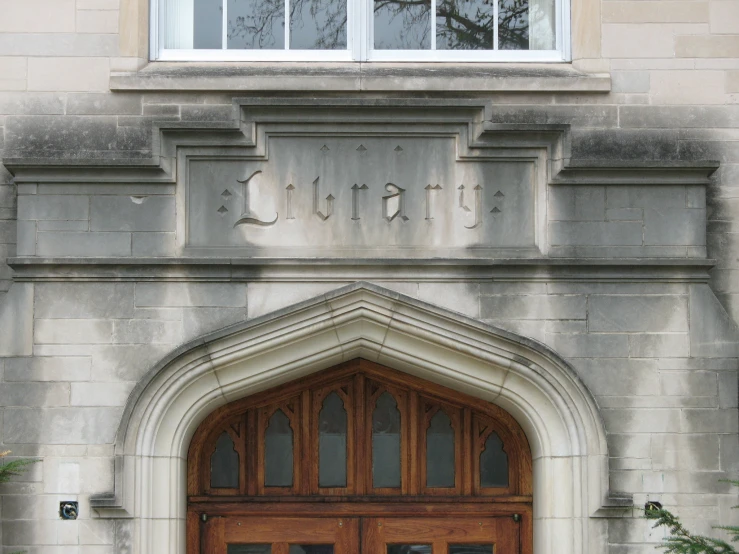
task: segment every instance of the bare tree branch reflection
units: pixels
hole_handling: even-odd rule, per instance
[[[493,50],[495,19],[493,0],[439,0],[437,4],[437,44],[439,49],[462,50]],[[346,0],[290,0],[289,20],[291,24],[292,48],[321,49],[343,49],[347,43],[347,11]],[[285,22],[285,0],[230,0],[237,8],[228,12],[240,14],[229,18],[227,33],[230,44],[243,48],[282,48]],[[374,0],[375,19],[402,27],[402,36],[392,37],[392,47],[417,48],[429,48],[431,0]],[[498,19],[499,29],[498,33],[499,49],[529,49],[529,0],[500,0]],[[381,39],[384,30],[387,35],[387,29],[376,29],[376,41]],[[375,47],[384,47],[379,42]]]

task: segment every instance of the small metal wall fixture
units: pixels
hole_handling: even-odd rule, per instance
[[[60,504],[59,515],[62,520],[75,520],[78,518],[79,510],[79,503],[76,501],[61,501]]]
[[[645,504],[644,508],[646,512],[653,511],[657,511],[661,510],[663,506],[660,502],[656,501],[647,501]]]

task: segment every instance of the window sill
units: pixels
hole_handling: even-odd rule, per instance
[[[214,91],[225,92],[248,91],[307,91],[430,92],[482,92],[503,91],[554,92],[558,91],[581,92],[610,92],[611,80],[609,73],[586,73],[575,70],[568,64],[394,63],[234,62],[212,62],[202,63],[180,62],[152,62],[137,72],[111,73],[109,88],[113,91]]]

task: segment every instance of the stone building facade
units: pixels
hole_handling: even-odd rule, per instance
[[[0,353],[3,450],[41,461],[2,489],[2,551],[42,554],[185,554],[187,451],[195,429],[210,413],[228,402],[359,357],[488,400],[512,414],[527,435],[533,458],[533,553],[644,554],[662,539],[639,514],[646,501],[659,501],[699,532],[737,521],[736,492],[723,480],[739,476],[737,359],[739,355],[739,3],[735,0],[572,0],[570,22],[571,61],[560,63],[150,62],[150,10],[147,0],[0,0]],[[79,501],[78,520],[60,520],[59,503]]]

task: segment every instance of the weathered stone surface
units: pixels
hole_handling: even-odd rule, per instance
[[[86,381],[90,379],[91,373],[91,357],[45,357],[37,355],[33,357],[15,358],[9,358],[5,360],[4,381]]]
[[[648,208],[658,209],[673,208],[686,208],[686,187],[680,186],[668,186],[650,186],[638,187],[616,186],[608,188],[607,200],[606,204],[608,208],[637,208],[641,209]]]
[[[548,216],[551,221],[602,221],[606,219],[605,203],[606,187],[558,186],[550,190],[549,197],[549,211]]]
[[[143,196],[101,196],[91,198],[90,217],[92,231],[174,231],[175,223],[175,211],[174,198],[169,197]]]
[[[347,283],[264,283],[257,282],[249,284],[247,288],[248,302],[248,315],[250,319],[272,312],[290,305],[325,293]]]
[[[5,444],[20,443],[67,444],[108,443],[113,440],[122,410],[118,408],[76,408],[49,408],[43,409],[9,408],[4,411],[3,426]]]
[[[475,318],[481,317],[482,308],[478,285],[474,283],[466,284],[455,284],[447,283],[443,284],[431,283],[419,283],[417,287],[418,289],[418,298],[469,316]]]
[[[65,406],[69,405],[70,393],[69,383],[7,383],[0,386],[0,405],[5,406],[36,406],[40,407],[47,406]]]
[[[643,243],[643,233],[641,223],[637,222],[553,222],[549,224],[550,244],[555,245],[579,245],[618,246],[639,245]]]
[[[545,342],[565,357],[570,358],[621,357],[627,357],[629,349],[628,338],[625,334],[581,334],[548,334]]]
[[[30,93],[2,92],[0,95],[0,114],[23,115],[27,114],[40,115],[59,115],[65,113],[65,109],[64,96],[57,93]],[[0,42],[2,42],[4,35],[0,35]]]
[[[594,395],[599,396],[618,396],[653,395],[659,384],[659,376],[655,362],[645,360],[589,358],[575,359],[573,363],[579,375]]]
[[[89,351],[92,357],[92,381],[136,381],[146,374],[155,364],[173,349],[172,345],[166,344],[143,345],[138,344],[134,345],[103,345],[91,347]]]
[[[66,113],[70,115],[137,115],[142,113],[142,96],[138,94],[125,93],[121,94],[80,93],[67,95],[67,104]]]
[[[678,148],[678,132],[673,130],[656,131],[652,130],[636,131],[592,130],[579,130],[573,133],[572,153],[573,157],[583,159],[641,160],[674,160],[679,159]]]
[[[89,152],[110,150],[115,147],[116,135],[116,121],[115,117],[71,116],[60,117],[46,116],[42,117],[8,116],[5,127],[6,155],[23,156],[42,156],[59,155],[63,151]]]
[[[148,257],[174,256],[176,252],[175,237],[175,233],[146,232],[140,233],[136,231],[133,235],[132,251],[133,256]]]
[[[111,318],[120,319],[133,317],[134,311],[134,285],[130,283],[44,283],[36,287],[35,310],[35,318],[40,319],[80,319],[87,318],[94,319]]]
[[[555,296],[533,295],[512,295],[510,296],[484,296],[480,298],[481,317],[485,319],[531,319],[538,320],[561,319],[586,319],[586,296]]]
[[[183,340],[190,340],[196,337],[212,332],[216,331],[226,326],[243,321],[247,319],[247,308],[202,308],[185,308],[182,313],[183,335]]]
[[[135,291],[135,306],[140,307],[174,306],[190,307],[194,306],[213,307],[246,307],[247,288],[244,284],[232,283],[172,283],[137,283]]]
[[[113,321],[102,319],[36,319],[34,327],[34,339],[37,344],[107,344],[111,342],[113,329]]]
[[[718,387],[719,403],[719,407],[724,408],[735,408],[739,407],[739,381],[737,372],[720,372],[718,375],[719,389]]]
[[[108,57],[118,55],[118,36],[111,34],[45,33],[15,33],[9,32],[0,34],[0,50],[8,55],[21,56],[94,56]]]
[[[101,407],[105,406],[124,406],[127,398],[134,385],[134,382],[124,383],[99,383],[72,383],[70,393],[70,406],[77,406]]]
[[[233,117],[233,109],[231,105],[191,105],[185,104],[180,106],[180,116],[183,121],[231,121]]]
[[[708,396],[715,397],[718,393],[718,381],[716,372],[703,371],[697,372],[668,371],[660,373],[660,384],[659,391],[661,395],[690,397],[691,396]]]
[[[174,345],[182,342],[182,326],[181,322],[166,321],[147,319],[145,320],[118,320],[113,322],[113,330],[112,343],[117,344],[154,344],[161,343]]]
[[[683,432],[694,433],[737,433],[739,430],[739,421],[736,416],[736,410],[728,409],[721,410],[711,409],[692,409],[681,411],[681,428]]]
[[[669,334],[652,334],[641,333],[629,335],[630,351],[631,357],[642,358],[656,358],[670,356],[689,356],[689,351],[690,343],[688,334],[681,333]]]
[[[37,236],[37,256],[88,256],[92,257],[111,256],[131,256],[131,233],[99,232],[39,232]]]
[[[688,307],[687,296],[649,296],[649,297],[594,295],[589,298],[589,310],[588,314],[589,328],[591,332],[688,332]]]
[[[707,285],[692,285],[690,292],[690,330],[691,352],[692,356],[719,357],[727,357],[736,356],[739,351],[739,335],[736,325]]]
[[[27,356],[32,354],[33,342],[33,307],[34,285],[30,283],[14,283],[7,292],[0,296],[0,338],[0,356]]]
[[[704,209],[644,209],[644,245],[695,245],[700,246],[706,244],[705,222],[706,214]]]

